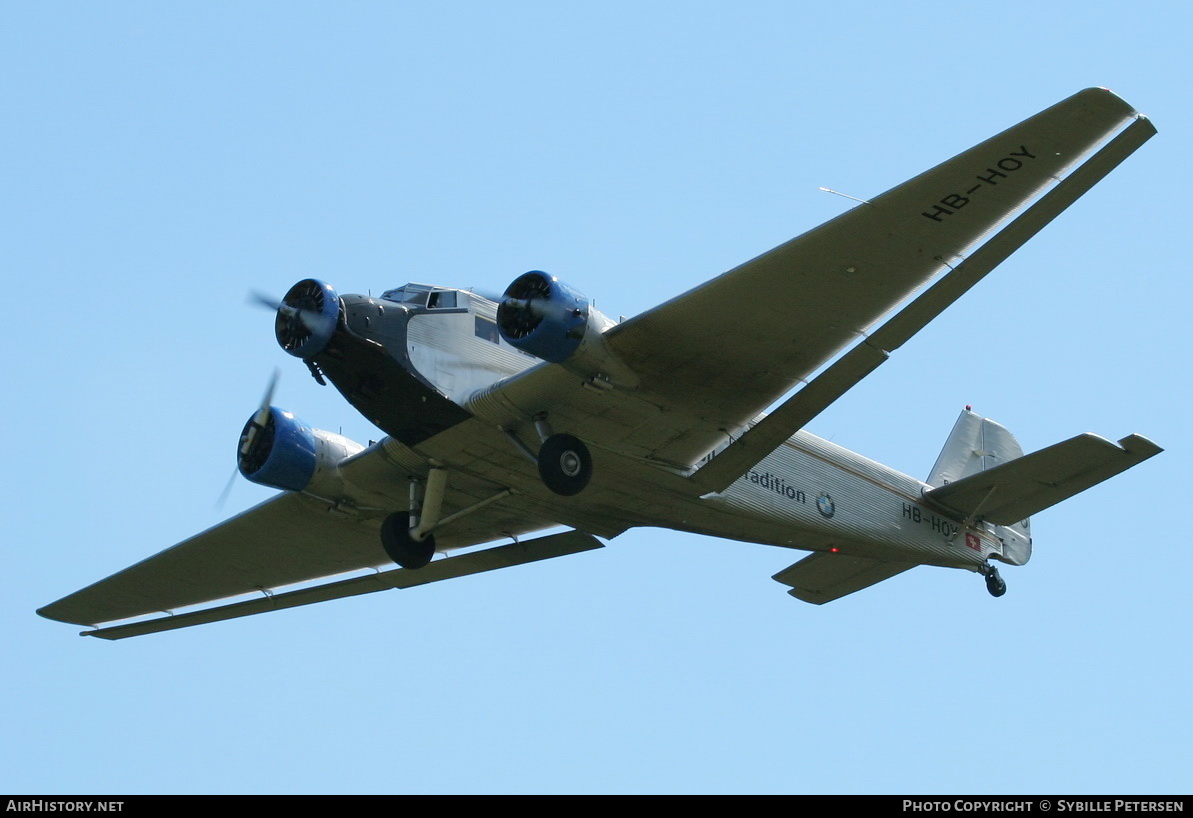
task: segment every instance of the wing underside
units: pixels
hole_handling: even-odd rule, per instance
[[[195,611],[85,631],[81,634],[114,640],[235,618],[386,590],[411,588],[431,583],[572,554],[604,547],[594,536],[571,531],[517,543],[489,548],[435,561],[417,571],[393,569],[341,580],[321,583],[315,586],[259,596],[253,599],[214,606]]]
[[[556,427],[622,454],[686,470],[734,438],[764,410],[855,342],[863,343],[784,416],[773,421],[769,435],[754,435],[752,451],[739,458],[747,469],[866,374],[1155,132],[1151,125],[1120,98],[1103,89],[1088,89],[832,220],[660,306],[610,329],[605,336],[610,349],[638,376],[638,387],[593,391],[560,365],[542,365],[501,382],[475,399],[470,409],[508,429],[549,407]],[[1099,145],[1126,131],[1131,133],[1052,196],[971,254],[971,250],[1006,220],[1038,198]],[[883,315],[952,268],[956,268],[883,328],[885,336],[869,344],[866,333]],[[742,463],[731,464],[724,475],[705,474],[713,491],[742,474]]]
[[[706,489],[719,491],[852,388],[918,332],[1063,211],[1155,133],[1148,120],[1138,118],[1099,151],[967,257],[954,266],[889,320],[850,349],[721,453],[697,473],[696,479]]]
[[[389,512],[408,509],[409,471],[392,460],[392,451],[384,442],[364,451],[342,468],[347,477],[369,487],[368,498],[381,507],[346,506],[298,493],[284,493],[185,541],[37,611],[49,619],[89,625],[172,611],[245,594],[267,595],[277,588],[372,568],[393,568],[380,543],[379,524]],[[508,493],[501,486],[454,472],[443,503],[443,517],[483,506],[436,530],[436,545],[440,552],[466,548],[504,537],[512,538],[556,525],[531,498]]]

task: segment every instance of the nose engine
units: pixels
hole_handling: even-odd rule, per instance
[[[275,322],[275,332],[279,345],[290,354],[303,359],[312,359],[325,350],[335,332],[342,309],[338,295],[332,286],[316,279],[306,279],[294,285],[287,293],[278,307]]]

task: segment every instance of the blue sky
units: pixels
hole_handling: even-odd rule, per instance
[[[5,3],[0,10],[2,268],[7,296],[4,503],[0,791],[52,793],[375,792],[1188,792],[1190,747],[1188,543],[1182,534],[1187,478],[1187,347],[1191,22],[1186,3],[940,4],[843,3],[805,10],[789,3]],[[601,551],[493,574],[115,643],[76,637],[76,628],[36,618],[33,610],[270,496],[239,480],[222,510],[215,503],[234,466],[235,439],[275,366],[283,370],[277,401],[310,422],[363,441],[378,433],[274,345],[271,316],[245,303],[250,289],[276,293],[312,275],[346,292],[376,292],[412,280],[499,290],[529,268],[557,273],[612,315],[633,315],[843,211],[849,201],[817,191],[819,185],[867,198],[1088,85],[1107,85],[1154,119],[1160,134],[809,429],[922,478],[964,404],[1005,423],[1030,451],[1082,432],[1150,435],[1167,453],[1036,518],[1033,562],[1004,572],[1010,593],[992,600],[977,576],[925,567],[823,608],[795,602],[770,577],[799,554],[657,530],[630,531]]]

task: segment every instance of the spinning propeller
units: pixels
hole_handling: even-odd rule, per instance
[[[531,271],[515,279],[505,291],[499,304],[496,317],[499,331],[507,342],[519,349],[556,363],[564,361],[574,353],[585,336],[589,320],[590,302],[586,297],[557,278],[541,271]]]
[[[269,429],[272,403],[280,375],[280,370],[275,368],[271,376],[259,407],[249,420],[242,431],[237,451],[237,465],[226,484],[217,501],[217,508],[221,508],[229,495],[238,474],[252,473],[261,464],[245,466],[254,450],[254,444],[262,433]]]
[[[334,289],[329,285],[315,279],[306,279],[294,285],[280,301],[259,292],[250,292],[250,302],[276,310],[275,331],[278,342],[285,351],[299,358],[311,359],[323,351],[335,332],[340,313],[340,300]]]

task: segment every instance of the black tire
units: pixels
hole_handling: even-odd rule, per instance
[[[1007,589],[1006,582],[996,575],[990,575],[986,577],[986,584],[988,592],[994,597],[1001,597],[1006,593]]]
[[[587,447],[576,437],[566,434],[556,434],[547,438],[540,447],[538,458],[538,469],[543,483],[554,493],[564,496],[572,496],[577,494],[587,486],[592,476],[592,459]]]
[[[403,568],[413,570],[424,567],[430,562],[435,552],[435,540],[433,534],[428,534],[421,542],[413,539],[410,535],[410,514],[406,512],[395,512],[387,517],[382,523],[380,532],[383,548],[391,560]]]

